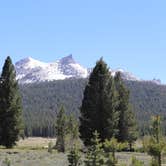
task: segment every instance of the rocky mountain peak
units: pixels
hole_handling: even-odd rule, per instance
[[[47,63],[36,60],[30,57],[23,59],[19,61],[15,64],[17,75],[18,82],[22,84],[27,83],[41,82],[45,81],[62,80],[68,78],[73,78],[71,77],[78,78],[86,78],[88,75],[87,69],[83,67],[79,64],[75,62],[72,56],[73,55],[70,55],[68,56],[56,61],[56,62]]]
[[[61,60],[60,58],[60,63],[63,65],[73,64],[76,63],[74,59],[73,58],[72,54],[71,54],[67,56],[62,58]]]

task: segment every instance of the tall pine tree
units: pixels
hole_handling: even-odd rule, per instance
[[[93,136],[93,134],[96,130],[99,133],[101,141],[104,141],[105,138],[111,138],[114,134],[114,130],[116,127],[115,125],[117,121],[117,117],[115,109],[116,107],[116,96],[114,84],[109,69],[103,59],[101,58],[96,64],[90,76],[89,81],[85,89],[84,93],[84,97],[82,103],[81,109],[80,124],[80,136],[84,142],[85,145],[90,145],[91,141],[90,141]]]
[[[19,135],[22,134],[23,130],[22,119],[22,112],[21,97],[20,97],[18,84],[16,80],[16,73],[10,57],[7,57],[7,58],[3,67],[2,73],[0,79],[0,144],[8,148],[9,148],[13,147],[18,139]]]
[[[67,119],[64,107],[62,105],[57,115],[56,126],[56,133],[57,137],[56,146],[55,146],[58,151],[61,152],[65,152],[66,148],[65,150],[65,141],[66,135],[68,131],[67,130]]]
[[[150,127],[150,137],[145,139],[144,138],[143,146],[144,144],[144,148],[148,153],[148,154],[152,156],[152,161],[151,165],[160,166],[162,165],[162,161],[165,156],[166,146],[166,142],[164,137],[162,133],[162,129],[161,125],[162,127],[161,117],[157,115],[153,117],[152,116],[152,120],[151,124],[152,123]]]
[[[103,129],[104,137],[102,139],[104,142],[104,139],[109,139],[116,136],[118,132],[118,128],[119,112],[117,110],[118,101],[117,94],[115,87],[115,85],[113,77],[110,76],[110,77],[107,84],[105,88],[104,97],[104,101],[103,118],[103,124],[104,128]]]
[[[117,109],[119,113],[118,130],[119,131],[117,135],[117,137],[118,141],[123,142],[129,142],[130,148],[131,149],[132,142],[136,140],[137,136],[137,134],[136,121],[133,113],[131,109],[131,106],[129,100],[129,92],[126,88],[122,80],[120,72],[118,72],[115,77],[115,82],[116,88],[118,95],[118,105]]]

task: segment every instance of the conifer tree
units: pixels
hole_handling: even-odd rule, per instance
[[[138,130],[136,120],[132,110],[130,109],[129,108],[128,117],[128,136],[127,141],[129,144],[129,150],[132,151],[133,150],[133,146],[132,148],[134,142],[136,141],[138,137],[138,133],[137,128]]]
[[[59,111],[57,115],[56,126],[56,133],[57,137],[56,146],[55,146],[58,151],[61,152],[65,152],[65,138],[68,131],[67,130],[67,118],[65,112],[64,107],[62,106]]]
[[[111,138],[116,136],[118,132],[118,125],[119,117],[119,113],[117,109],[118,102],[117,97],[117,93],[115,87],[114,79],[111,77],[110,77],[107,84],[105,88],[104,95],[104,101],[102,117],[103,121],[103,131],[104,132],[100,133],[104,135],[102,136],[101,137],[103,143],[105,140],[106,139],[111,139]]]
[[[22,110],[21,97],[20,97],[18,84],[16,80],[16,74],[14,66],[10,57],[8,56],[3,67],[2,73],[0,79],[0,144],[8,148],[9,148],[13,147],[21,134],[23,134],[22,112]]]
[[[134,142],[137,138],[137,132],[136,121],[134,115],[134,114],[131,109],[131,106],[129,100],[129,92],[126,88],[122,80],[120,72],[118,72],[115,77],[115,82],[116,88],[118,95],[118,104],[117,109],[119,113],[118,129],[118,133],[116,137],[117,137],[118,141],[123,142],[129,142],[130,147],[130,151],[132,148],[132,142]]]
[[[73,114],[71,114],[70,116],[69,114],[67,126],[68,130],[68,133],[70,141],[69,142],[71,147],[76,144],[79,138],[79,127],[77,119],[75,118]]]
[[[80,124],[80,137],[82,138],[85,145],[90,145],[90,141],[93,136],[93,132],[96,131],[100,134],[101,141],[102,140],[103,142],[105,138],[112,137],[114,134],[114,130],[116,127],[117,117],[115,109],[116,107],[116,96],[114,84],[109,69],[103,59],[101,58],[96,64],[90,76],[89,81],[85,89],[84,93],[84,97],[82,103],[81,109]]]
[[[104,150],[103,150],[101,141],[99,137],[99,135],[96,130],[93,134],[93,136],[91,140],[91,146],[90,146],[86,155],[85,162],[84,161],[85,166],[104,166],[105,162],[104,159],[105,161],[104,156]]]
[[[162,155],[165,154],[166,148],[166,143],[161,131],[161,120],[160,116],[157,115],[157,116],[152,117],[151,135],[150,139],[146,142],[146,145],[144,142],[144,147],[145,149],[148,153],[150,155],[153,157],[152,161],[152,165],[159,166],[163,165],[162,164]]]
[[[71,148],[69,155],[68,153],[68,158],[69,166],[80,166],[82,162],[81,159],[81,155],[76,145],[74,145],[72,149]]]

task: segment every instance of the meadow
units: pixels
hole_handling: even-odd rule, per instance
[[[1,148],[0,151],[0,166],[68,166],[67,155],[68,154],[58,153],[57,151],[53,151],[53,153],[49,153],[47,147],[48,149],[48,144],[50,141],[54,143],[56,142],[56,139],[44,138],[29,138],[24,140],[20,140],[17,144],[13,149],[7,149]],[[146,154],[142,153],[134,152],[120,152],[116,154],[120,165],[121,164],[126,164],[129,166],[131,162],[131,158],[134,156],[145,163],[145,166],[148,166],[150,162],[151,158],[151,157]]]

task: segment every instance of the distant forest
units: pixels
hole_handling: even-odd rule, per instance
[[[31,84],[20,85],[21,94],[23,99],[24,116],[25,126],[25,136],[35,136],[52,137],[56,135],[55,126],[56,116],[57,112],[61,105],[65,107],[67,114],[73,114],[78,117],[79,115],[79,110],[83,96],[83,92],[86,84],[87,84],[87,79],[67,79],[65,80],[61,80],[50,82],[46,82]],[[144,135],[148,132],[147,127],[149,125],[148,122],[151,116],[159,114],[163,119],[165,127],[166,125],[166,86],[162,85],[158,85],[151,82],[124,81],[127,87],[130,91],[130,98],[133,110],[135,113],[139,126],[140,131],[140,135]],[[166,133],[166,131],[163,132]]]

